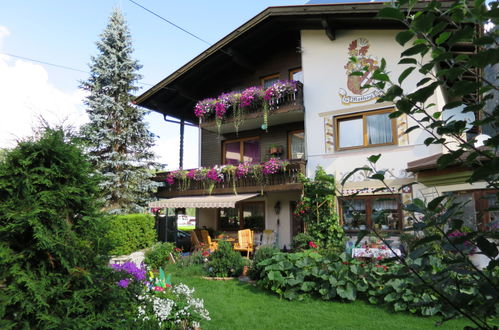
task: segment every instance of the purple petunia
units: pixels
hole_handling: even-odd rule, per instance
[[[128,286],[130,282],[130,280],[128,279],[124,279],[120,280],[117,284],[119,284],[117,285],[123,288],[129,287]]]
[[[145,280],[146,276],[146,271],[145,269],[141,267],[137,267],[136,263],[130,262],[126,262],[123,264],[112,264],[111,266],[114,270],[124,272],[133,276],[136,280],[141,281]]]

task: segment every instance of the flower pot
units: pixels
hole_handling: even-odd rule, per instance
[[[244,266],[243,269],[242,276],[248,276],[249,268],[249,266]]]

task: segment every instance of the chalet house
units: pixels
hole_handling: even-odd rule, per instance
[[[382,228],[393,235],[408,225],[397,201],[409,201],[415,193],[411,187],[398,189],[415,180],[415,173],[407,170],[407,163],[444,152],[439,145],[424,145],[427,134],[419,130],[403,133],[414,121],[404,116],[394,120],[387,116],[395,109],[392,103],[375,103],[380,95],[376,90],[360,88],[370,82],[372,71],[385,59],[394,78],[405,69],[405,65],[397,65],[402,48],[395,40],[395,36],[402,28],[397,22],[375,19],[376,14],[384,4],[378,3],[339,4],[269,7],[245,23],[136,99],[137,104],[168,116],[177,118],[181,126],[188,124],[199,127],[200,166],[206,170],[159,173],[156,179],[165,183],[158,191],[159,206],[175,208],[197,207],[197,227],[205,226],[220,231],[235,231],[242,228],[251,228],[257,231],[271,229],[278,233],[279,247],[289,247],[293,236],[303,230],[303,222],[293,213],[302,190],[299,174],[313,177],[318,165],[340,180],[354,168],[366,166],[369,155],[383,154],[376,166],[386,170],[387,188],[359,171],[338,189],[345,194],[360,193],[352,202],[355,209],[365,216],[359,224],[340,198],[338,204],[340,217],[346,231],[353,234],[363,226],[363,222],[371,223],[373,212],[386,209],[390,214]],[[255,96],[258,92],[246,90],[256,86],[266,89],[277,86],[264,101],[244,107],[232,107],[229,92],[244,93]],[[257,177],[244,175],[250,163],[264,164],[271,169]],[[444,103],[444,96],[439,91],[429,100],[440,108]],[[369,72],[364,76],[349,76],[352,72],[369,65]],[[216,109],[211,98],[227,99],[226,106]],[[416,89],[416,77],[404,81],[407,90]],[[199,174],[205,178],[210,169],[209,179],[197,180]],[[280,85],[284,91],[282,95],[275,95]],[[349,60],[354,56],[359,60],[356,65]],[[181,143],[181,165],[184,151]],[[275,159],[288,160],[283,163]],[[276,163],[268,163],[272,158]]]

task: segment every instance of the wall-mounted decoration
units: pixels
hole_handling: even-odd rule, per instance
[[[346,69],[347,83],[347,90],[340,88],[338,92],[342,103],[346,105],[368,102],[369,101],[374,100],[382,96],[382,92],[372,89],[364,89],[362,87],[371,83],[373,72],[379,67],[378,65],[379,61],[377,57],[367,54],[370,47],[369,39],[361,38],[357,38],[350,43],[348,49],[348,61],[344,67]],[[363,71],[363,67],[369,67],[363,76],[351,76],[351,72]],[[353,56],[357,59],[355,62],[350,60]],[[353,94],[349,94],[350,91]]]
[[[406,131],[408,127],[407,120],[407,115],[405,114],[400,116],[399,116],[396,123],[397,127],[397,137],[398,145],[400,146],[404,146],[409,145],[409,138],[408,134],[405,134],[405,130]]]
[[[324,118],[324,122],[325,140],[325,152],[328,153],[334,153],[334,147],[335,149],[334,142],[334,121],[333,116],[329,116]]]

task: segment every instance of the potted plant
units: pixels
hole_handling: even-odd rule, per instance
[[[283,147],[281,145],[271,144],[269,147],[268,153],[271,155],[281,155],[283,152]]]

